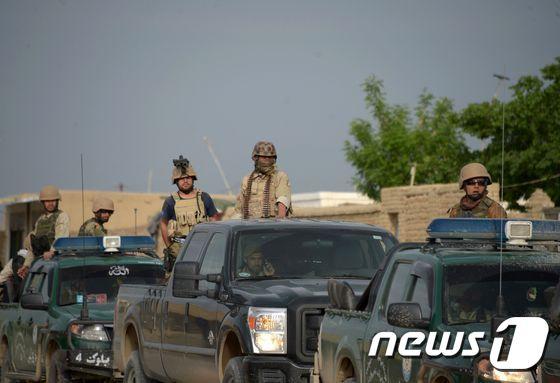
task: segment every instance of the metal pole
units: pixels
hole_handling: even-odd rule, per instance
[[[228,181],[227,180],[224,172],[221,166],[220,162],[213,149],[212,146],[207,138],[208,137],[203,137],[203,139],[207,145],[209,151],[218,169],[228,193],[229,196],[233,195],[233,193]]]

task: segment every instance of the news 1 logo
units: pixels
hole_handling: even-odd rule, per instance
[[[537,317],[512,317],[502,322],[497,329],[497,333],[503,333],[511,327],[515,327],[506,358],[502,359],[501,351],[504,344],[504,337],[496,336],[493,341],[490,353],[490,363],[499,370],[525,370],[533,368],[541,359],[543,355],[549,330],[548,324],[544,319]],[[438,332],[430,332],[426,333],[418,331],[406,332],[398,341],[398,353],[403,357],[419,357],[423,351],[420,347],[424,346],[424,352],[431,357],[452,357],[460,355],[466,357],[474,357],[480,353],[479,341],[485,339],[485,332],[470,332],[466,338],[468,347],[462,348],[465,338],[465,332],[456,332],[453,344],[449,344],[452,333],[443,331],[439,344],[437,343]],[[377,357],[382,340],[388,340],[385,352],[385,356],[390,357],[394,356],[398,337],[392,332],[379,332],[373,337],[368,356]]]

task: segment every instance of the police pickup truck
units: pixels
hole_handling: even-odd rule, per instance
[[[560,382],[560,344],[558,330],[548,332],[549,324],[559,319],[551,316],[551,312],[557,312],[560,293],[556,293],[560,272],[560,254],[556,251],[560,241],[560,222],[476,219],[437,219],[428,228],[429,241],[419,244],[401,244],[390,253],[372,280],[370,287],[357,305],[351,287],[334,282],[331,295],[334,308],[326,311],[320,331],[319,350],[315,359],[314,380],[326,383],[341,382],[433,382],[437,383],[480,382]],[[522,363],[533,358],[534,365],[523,370],[499,369],[515,352]],[[513,334],[503,331],[500,325],[513,317],[522,317]],[[522,326],[536,321],[544,330]],[[530,348],[531,342],[537,343],[540,336],[542,348]],[[538,360],[546,342],[543,359]]]
[[[18,380],[38,381],[44,379],[49,383],[70,381],[75,378],[113,378],[111,343],[115,300],[120,285],[125,282],[129,284],[139,283],[148,284],[162,283],[165,276],[163,265],[154,252],[154,241],[149,237],[124,237],[84,237],[58,238],[54,244],[56,255],[51,261],[40,259],[34,262],[22,286],[21,295],[11,298],[12,302],[0,303],[0,333],[1,381],[6,382]]]
[[[113,348],[116,368],[125,372],[124,382],[155,380],[165,382],[300,382],[309,380],[321,320],[328,302],[327,283],[328,278],[346,281],[357,291],[362,292],[389,249],[395,245],[396,239],[385,230],[363,224],[285,219],[281,220],[236,220],[198,224],[189,235],[179,254],[167,286],[139,285],[122,285],[119,291],[116,306]]]

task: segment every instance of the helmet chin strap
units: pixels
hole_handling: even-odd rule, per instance
[[[274,161],[271,165],[267,166],[264,166],[260,165],[258,160],[255,160],[255,164],[254,165],[255,171],[256,171],[263,174],[268,174],[275,170],[275,165],[276,161]]]
[[[477,201],[481,199],[484,195],[484,193],[476,193],[478,194],[467,195],[468,198],[473,201]]]
[[[478,201],[488,194],[487,188],[485,188],[482,192],[474,194],[468,195],[470,194],[466,194],[468,199],[474,202]]]
[[[187,189],[183,189],[179,188],[179,191],[184,194],[188,194],[192,192],[194,189],[194,184],[190,186],[191,187]]]

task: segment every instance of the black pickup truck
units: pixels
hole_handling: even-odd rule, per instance
[[[388,250],[396,244],[396,239],[385,230],[364,224],[302,220],[233,220],[198,225],[189,235],[180,253],[167,285],[121,285],[117,299],[114,327],[114,368],[123,372],[125,382],[159,381],[166,382],[303,382],[309,380],[321,321],[328,303],[327,280],[333,278],[348,282],[357,293],[363,292]]]

